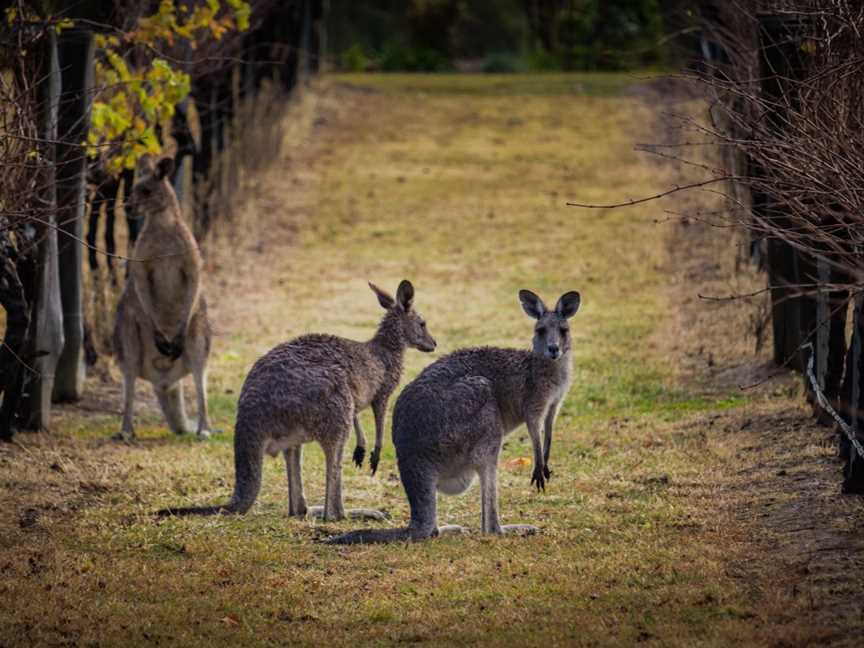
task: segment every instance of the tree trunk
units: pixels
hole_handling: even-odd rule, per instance
[[[800,371],[805,368],[801,363],[799,348],[803,341],[801,328],[803,311],[804,321],[808,323],[815,319],[815,302],[798,297],[800,280],[798,252],[778,234],[767,238],[767,265],[771,291],[775,362],[782,365],[786,364]],[[759,58],[762,96],[769,108],[766,117],[766,123],[778,138],[782,138],[786,118],[783,107],[793,105],[795,101],[794,93],[790,93],[790,80],[800,78],[804,72],[798,44],[799,20],[783,15],[761,15],[760,20],[759,41]],[[778,232],[791,231],[786,214],[780,213],[772,196],[754,192],[753,209]],[[756,169],[753,174],[771,176],[773,170],[769,168]]]

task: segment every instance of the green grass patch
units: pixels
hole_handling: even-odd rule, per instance
[[[424,93],[432,95],[455,95],[511,97],[516,96],[555,96],[566,95],[615,96],[638,81],[659,76],[664,73],[659,70],[642,70],[632,73],[594,72],[567,73],[553,72],[526,74],[478,74],[440,73],[434,74],[412,73],[390,73],[382,74],[348,73],[327,75],[331,81],[403,95],[407,93]]]
[[[104,440],[120,424],[116,416],[67,417],[49,435],[20,439],[25,448],[3,463],[6,485],[0,527],[0,642],[4,645],[362,645],[422,644],[447,645],[723,646],[762,643],[766,636],[752,618],[764,599],[729,575],[726,567],[743,545],[739,530],[717,516],[715,484],[733,456],[724,439],[706,434],[698,417],[743,403],[737,392],[708,399],[674,383],[668,359],[651,340],[665,331],[665,229],[655,223],[656,207],[644,205],[597,216],[564,206],[569,197],[607,202],[652,193],[672,182],[671,171],[633,153],[634,140],[650,138],[651,109],[622,92],[634,79],[626,74],[547,75],[340,75],[328,78],[329,91],[316,96],[323,124],[303,149],[290,149],[301,163],[262,176],[260,190],[268,208],[257,206],[266,256],[243,268],[239,294],[218,295],[218,280],[208,281],[216,313],[231,315],[215,340],[210,369],[210,411],[224,434],[204,444],[170,434],[152,411],[138,415],[140,443],[128,447]],[[529,347],[533,325],[518,307],[517,289],[533,288],[551,303],[565,290],[580,289],[584,305],[573,321],[577,378],[557,424],[551,459],[553,476],[544,494],[531,489],[530,442],[522,428],[506,439],[498,484],[503,522],[534,522],[543,532],[532,538],[444,538],[416,545],[334,548],[316,540],[357,525],[289,519],[282,457],[265,460],[263,490],[248,516],[156,520],[151,513],[160,507],[225,502],[233,485],[232,424],[242,380],[256,358],[276,343],[311,330],[367,339],[381,313],[366,279],[391,290],[406,276],[416,284],[416,304],[440,344],[435,355],[407,352],[405,383],[439,355],[470,344]],[[388,422],[387,442],[377,476],[349,465],[350,441],[343,473],[346,506],[378,507],[392,516],[383,526],[405,525],[409,511],[396,470]],[[460,498],[439,497],[439,520],[478,528],[480,512],[477,487]],[[323,497],[323,458],[318,447],[304,448],[307,500],[317,504]],[[278,229],[288,214],[304,214],[297,241],[276,247]],[[19,521],[27,507],[37,507],[40,516],[30,527]],[[361,420],[371,440],[372,416],[365,411]],[[351,93],[346,84],[380,91]]]

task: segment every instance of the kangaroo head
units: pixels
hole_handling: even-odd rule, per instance
[[[376,295],[380,305],[388,311],[385,319],[390,320],[395,326],[406,345],[425,352],[432,352],[436,347],[437,343],[428,331],[425,320],[413,307],[414,290],[412,285],[408,280],[404,280],[399,284],[395,299],[387,293],[370,282],[369,286]]]
[[[138,179],[132,190],[132,199],[136,213],[143,217],[151,213],[164,211],[176,204],[176,196],[170,182],[170,177],[174,169],[174,162],[172,158],[164,158],[155,163],[150,155],[145,155],[139,160],[137,172]]]
[[[549,310],[539,296],[528,290],[519,290],[519,297],[523,310],[531,317],[538,321],[534,329],[533,346],[533,353],[556,361],[568,354],[571,349],[571,339],[568,320],[578,311],[581,299],[578,292],[572,291],[566,293],[560,297],[554,310]]]

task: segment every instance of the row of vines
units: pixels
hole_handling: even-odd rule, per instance
[[[828,408],[837,412],[846,425],[837,426],[840,455],[844,463],[843,492],[864,493],[864,457],[853,447],[847,430],[864,441],[864,291],[864,246],[864,72],[864,5],[856,0],[763,0],[756,2],[707,0],[701,4],[707,60],[701,79],[711,94],[712,123],[699,131],[726,153],[724,168],[708,169],[711,181],[729,181],[725,214],[731,214],[734,223],[749,232],[750,257],[768,273],[774,362],[802,373],[806,397],[818,421],[828,426],[837,425]],[[817,390],[824,394],[828,409],[820,403]],[[814,387],[807,368],[812,365]]]
[[[140,225],[133,204],[124,202],[134,180],[136,165],[145,154],[175,158],[174,185],[200,244],[229,223],[242,182],[277,154],[280,141],[280,105],[317,73],[324,48],[324,0],[168,0],[137,2],[18,0],[4,11],[0,28],[0,305],[6,314],[5,333],[0,350],[0,438],[11,438],[17,429],[40,430],[49,426],[52,402],[80,400],[87,370],[108,347],[98,342],[100,324],[110,319],[110,309],[99,296],[123,283],[122,268]],[[126,226],[115,238],[115,227]]]

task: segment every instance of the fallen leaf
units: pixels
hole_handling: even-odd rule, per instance
[[[532,462],[530,458],[526,457],[518,457],[505,461],[505,467],[509,469],[514,469],[519,468],[525,466],[530,466]]]
[[[228,626],[240,626],[240,620],[236,615],[230,614],[223,617],[220,621]]]

